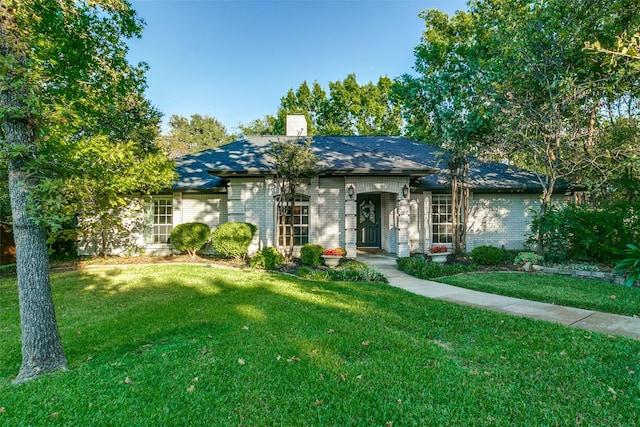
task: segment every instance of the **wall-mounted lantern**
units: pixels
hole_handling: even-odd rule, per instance
[[[408,197],[409,193],[409,188],[407,184],[405,184],[402,190],[402,194],[405,199]]]
[[[348,188],[348,194],[350,199],[354,199],[353,198],[355,194],[355,189],[352,183]]]

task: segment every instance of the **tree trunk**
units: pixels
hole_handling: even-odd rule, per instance
[[[37,177],[27,175],[25,160],[21,155],[9,161],[8,167],[9,175],[9,188],[12,211],[16,252],[18,285],[22,338],[22,365],[14,383],[21,383],[42,374],[59,370],[66,370],[66,360],[59,335],[50,285],[48,252],[45,229],[30,217],[27,210],[29,195],[37,185]],[[34,154],[33,134],[25,121],[4,121],[3,126],[7,142],[11,147],[26,143]]]
[[[66,368],[66,361],[59,336],[50,286],[48,251],[44,228],[28,215],[29,196],[40,182],[34,172],[27,173],[30,169],[27,159],[36,158],[37,154],[32,123],[29,122],[29,111],[25,101],[29,90],[22,81],[12,82],[10,78],[9,84],[0,86],[0,109],[7,113],[1,122],[9,154],[8,169],[9,193],[14,226],[13,230],[16,250],[18,287],[22,337],[22,365],[14,383],[20,383],[42,374]],[[23,69],[27,69],[26,49],[10,30],[15,24],[12,15],[3,9],[0,18],[0,55],[3,59],[14,58]]]

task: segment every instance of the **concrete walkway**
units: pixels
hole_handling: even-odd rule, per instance
[[[625,316],[531,301],[476,291],[416,278],[397,269],[395,257],[383,254],[359,254],[357,259],[375,268],[387,277],[390,285],[404,289],[410,292],[432,298],[511,314],[554,322],[569,326],[613,335],[617,335],[640,339],[640,318]]]

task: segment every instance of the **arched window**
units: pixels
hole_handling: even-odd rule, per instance
[[[283,221],[285,225],[286,241],[288,243],[292,232],[293,234],[294,246],[300,246],[309,243],[309,197],[304,195],[296,195],[292,205],[290,194],[287,203],[278,204],[279,196],[275,198],[276,207],[280,206],[280,209],[276,209],[277,215],[276,223],[277,231],[276,235],[281,236]],[[281,238],[277,241],[280,243]]]

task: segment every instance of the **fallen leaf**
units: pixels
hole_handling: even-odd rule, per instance
[[[238,360],[238,364],[241,365],[245,365],[245,363],[246,363],[244,359],[240,358]]]
[[[315,400],[313,405],[317,407],[318,406],[319,406],[323,405],[323,401],[319,399],[317,399]]]
[[[328,334],[331,334],[335,332],[334,329],[329,329],[328,332]]]
[[[364,346],[369,346],[370,342],[371,341],[366,340],[368,341],[363,341],[361,344]]]
[[[287,362],[296,362],[302,360],[299,357],[293,356],[289,358],[288,357]]]
[[[6,412],[6,408],[4,407],[0,407],[0,413],[2,413]]]
[[[279,354],[276,359],[278,361],[280,361],[282,358],[281,354],[280,356]]]
[[[196,386],[192,385],[191,386],[187,388],[187,392],[190,393],[194,392],[195,391],[195,387]]]
[[[385,427],[393,427],[393,423],[392,421],[388,421],[387,423],[386,421]]]
[[[614,300],[618,297],[616,295],[612,295],[611,294],[610,299]]]
[[[245,330],[249,330],[249,327],[245,325],[245,327],[244,325],[242,329]]]
[[[612,393],[612,396],[613,400],[616,400],[617,396],[617,392],[612,387],[608,386],[607,385],[608,391]]]
[[[357,381],[358,380],[362,380],[363,376],[361,373],[360,375],[356,376]]]
[[[167,356],[166,352],[165,354],[164,352],[161,356],[162,358],[166,358]]]
[[[207,353],[207,349],[206,347],[202,347],[201,351],[200,352],[201,355],[203,355]]]
[[[210,334],[208,335],[207,336],[208,339],[212,339],[212,335]]]
[[[199,377],[195,376],[197,377],[194,377],[192,381],[194,382],[198,382],[199,381]]]
[[[55,418],[57,417],[59,413],[58,412],[54,412],[52,413],[47,417],[50,418]]]
[[[131,378],[127,376],[124,381],[124,383],[129,385],[129,384],[133,383],[132,382]]]

